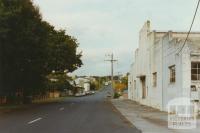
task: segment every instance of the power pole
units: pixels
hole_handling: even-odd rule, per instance
[[[104,61],[109,61],[111,64],[111,78],[112,90],[113,88],[113,81],[114,77],[113,79],[114,71],[114,67],[113,69],[114,65],[114,62],[118,61],[115,59],[114,58],[113,52],[112,54],[107,55],[111,58]]]

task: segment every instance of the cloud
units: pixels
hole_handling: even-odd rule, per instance
[[[68,34],[75,36],[78,40],[80,44],[80,48],[79,49],[83,51],[83,58],[84,66],[75,72],[75,74],[82,75],[106,75],[110,74],[110,67],[108,62],[104,62],[105,54],[114,53],[115,57],[120,61],[115,66],[117,71],[123,72],[127,72],[131,63],[133,62],[133,55],[134,51],[138,46],[138,36],[139,31],[143,24],[147,20],[151,20],[153,29],[160,30],[175,30],[188,31],[194,11],[195,7],[196,1],[186,0],[185,1],[181,0],[142,0],[138,1],[132,0],[66,0],[34,0],[34,3],[40,7],[43,18],[49,22],[57,28],[57,29],[62,28],[66,29]],[[200,29],[200,25],[198,25],[200,20],[200,16],[198,15],[193,29],[196,30]]]

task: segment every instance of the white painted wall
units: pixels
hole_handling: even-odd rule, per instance
[[[84,91],[86,92],[90,91],[90,83],[84,83]]]
[[[128,77],[129,82],[128,89],[128,98],[135,101],[139,102],[139,103],[157,108],[161,110],[166,110],[166,106],[169,101],[175,98],[183,96],[190,97],[190,88],[191,84],[199,84],[200,86],[200,81],[193,83],[191,80],[191,62],[192,60],[196,61],[200,61],[200,56],[191,57],[191,52],[200,53],[200,33],[191,33],[190,37],[186,45],[180,54],[177,54],[177,51],[179,51],[187,34],[186,32],[174,32],[170,31],[166,32],[151,31],[150,27],[150,23],[151,22],[147,21],[142,28],[140,32],[139,39],[139,48],[135,52],[134,63],[131,65],[130,74]],[[173,65],[177,66],[176,67],[176,83],[169,83],[169,66]],[[147,96],[144,100],[142,97],[142,86],[140,78],[142,76],[146,76],[146,85],[145,87],[147,92]],[[153,85],[153,73],[157,71],[157,85],[155,88]]]

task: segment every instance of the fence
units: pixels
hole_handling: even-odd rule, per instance
[[[8,103],[7,102],[7,97],[5,96],[0,96],[0,105]]]
[[[24,97],[20,95],[19,97],[19,95],[14,98],[15,100],[12,99],[11,101],[7,96],[0,96],[0,105],[2,105],[12,103],[12,104],[15,103],[13,104],[25,103],[29,103],[37,101],[43,101],[54,98],[58,98],[62,95],[61,94],[60,92],[49,92],[43,95],[42,94],[40,95],[31,96],[24,98]]]

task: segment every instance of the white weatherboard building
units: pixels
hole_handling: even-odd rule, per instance
[[[139,48],[135,51],[134,62],[131,66],[129,77],[128,90],[128,98],[138,102],[145,105],[151,106],[158,109],[162,110],[167,111],[167,103],[171,100],[175,98],[182,97],[189,97],[194,102],[200,102],[200,32],[191,32],[189,37],[185,45],[181,51],[181,49],[187,35],[187,32],[177,32],[169,31],[165,32],[157,31],[151,31],[150,25],[150,21],[147,21],[142,28],[139,35]]]
[[[77,87],[81,87],[85,89],[82,91],[87,92],[91,91],[90,90],[90,82],[89,78],[76,78],[78,79],[74,80],[75,84]]]

